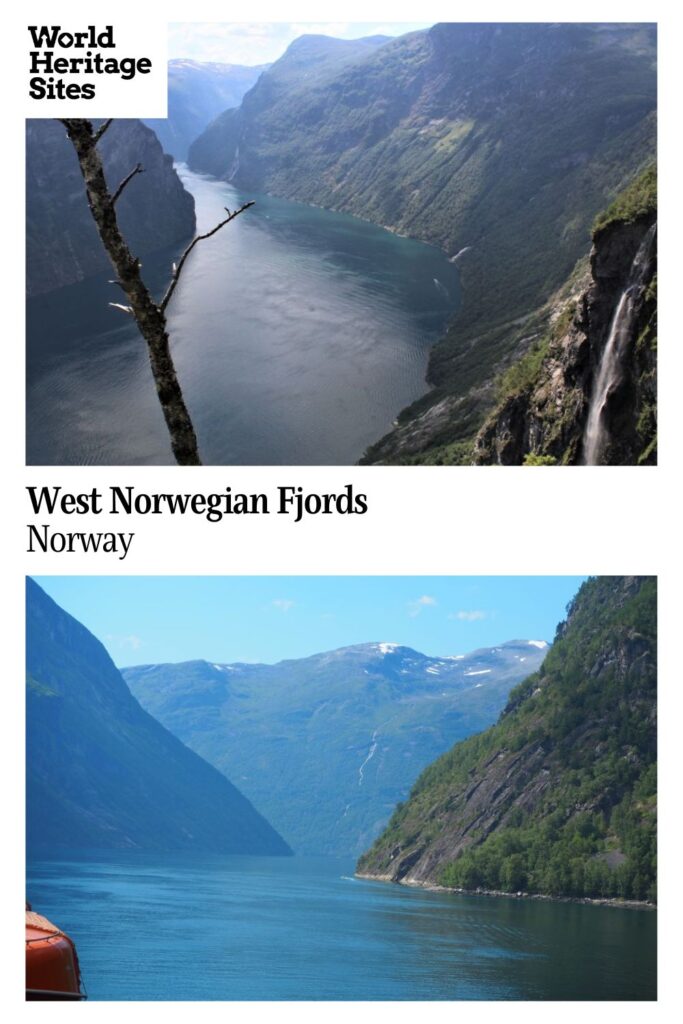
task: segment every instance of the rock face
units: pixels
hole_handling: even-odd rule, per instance
[[[26,123],[27,159],[27,290],[29,295],[36,295],[79,281],[108,269],[110,265],[88,208],[84,185],[76,157],[62,125],[53,119],[29,119]],[[172,158],[164,154],[155,134],[138,120],[115,120],[103,137],[100,145],[109,187],[114,189],[139,162],[143,165],[144,173],[135,177],[116,204],[119,222],[132,251],[137,255],[143,255],[190,239],[195,229],[194,199],[183,187],[173,167]]]
[[[186,161],[189,146],[214,118],[226,110],[238,106],[243,96],[255,83],[260,75],[269,65],[247,66],[210,62],[200,62],[183,59],[173,59],[168,64],[168,119],[145,119],[144,123],[155,132],[165,152],[170,154],[177,160]]]
[[[655,146],[656,40],[654,27],[637,25],[441,24],[382,44],[365,53],[348,51],[343,64],[321,51],[317,65],[303,69],[301,47],[309,61],[321,45],[313,36],[297,41],[245,97],[240,107],[216,120],[190,149],[190,165],[241,186],[357,215],[399,232],[438,245],[458,261],[464,301],[445,337],[432,349],[427,378],[433,390],[399,416],[397,428],[367,451],[364,462],[459,461],[458,446],[468,441],[470,461],[473,439],[495,399],[490,382],[523,345],[523,321],[562,285],[583,252],[594,215],[650,160]]]
[[[626,464],[656,462],[656,376],[657,311],[656,188],[654,168],[636,182],[634,188],[643,192],[645,179],[650,179],[646,200],[634,210],[620,210],[625,198],[617,202],[615,212],[595,229],[588,273],[581,275],[550,309],[548,330],[542,343],[543,359],[539,362],[540,349],[527,356],[531,372],[527,375],[518,372],[506,394],[477,437],[474,462],[478,464],[520,465],[524,462]],[[591,444],[591,434],[598,429],[601,436]]]
[[[547,644],[518,640],[455,657],[433,658],[394,643],[364,644],[273,665],[190,663],[175,665],[144,665],[123,670],[125,679],[142,706],[196,752],[234,779],[281,833],[297,853],[359,855],[382,829],[397,801],[405,798],[418,772],[456,740],[490,725],[504,705],[510,689],[546,656]]]
[[[317,35],[305,35],[294,41],[283,56],[261,75],[254,88],[247,93],[238,109],[228,109],[211,123],[189,148],[188,161],[190,167],[239,184],[244,182],[252,189],[286,195],[288,191],[279,192],[272,177],[288,166],[287,178],[293,183],[297,173],[291,165],[293,157],[298,162],[300,172],[307,159],[306,152],[297,152],[303,134],[319,128],[320,108],[309,111],[310,99],[346,68],[370,54],[388,41],[387,37],[378,36],[355,40],[343,40]]]
[[[230,853],[283,855],[291,852],[284,841],[250,803],[224,776],[186,747],[140,707],[101,644],[83,626],[57,606],[33,581],[27,580],[27,842],[29,851],[51,848],[131,848],[164,850],[189,849]]]
[[[429,767],[417,781],[406,804],[396,810],[385,832],[357,864],[360,875],[410,883],[439,883],[466,888],[534,892],[558,895],[652,898],[656,876],[656,588],[654,578],[605,577],[588,580],[570,606],[567,621],[559,625],[556,640],[540,670],[514,690],[496,726],[461,743]]]

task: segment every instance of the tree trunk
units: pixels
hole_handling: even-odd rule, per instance
[[[171,354],[164,310],[154,301],[141,276],[139,261],[130,251],[118,227],[114,203],[136,171],[127,177],[113,196],[107,185],[97,143],[108,126],[106,121],[98,131],[94,129],[91,121],[83,119],[62,119],[77,155],[84,180],[89,205],[101,239],[116,273],[118,281],[130,302],[130,310],[146,343],[157,392],[170,436],[173,453],[178,465],[201,465],[196,436],[177,376]]]

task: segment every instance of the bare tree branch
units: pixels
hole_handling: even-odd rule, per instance
[[[84,181],[88,204],[102,242],[130,305],[130,309],[146,345],[157,393],[169,433],[174,456],[179,465],[201,465],[196,436],[175,369],[163,312],[155,302],[141,276],[139,260],[130,250],[119,228],[112,196],[107,185],[100,153],[96,144],[103,130],[94,131],[92,122],[86,119],[63,119],[69,138],[74,147]],[[127,312],[126,306],[113,304],[122,311]]]
[[[111,118],[104,121],[100,127],[94,133],[93,138],[96,145],[112,123],[113,119]]]
[[[123,191],[132,178],[138,174],[144,173],[144,169],[139,162],[132,171],[124,178],[116,189],[112,196],[112,204],[115,204]]]
[[[249,201],[236,210],[231,212],[229,209],[225,208],[228,216],[211,230],[207,233],[196,236],[184,251],[177,264],[173,264],[171,281],[167,290],[158,307],[164,312],[176,287],[184,265],[188,257],[195,246],[199,241],[209,238],[247,209],[255,205],[255,201]]]
[[[64,126],[76,153],[83,178],[89,207],[101,240],[117,276],[111,283],[121,286],[130,304],[110,303],[112,307],[133,316],[146,345],[157,393],[167,426],[175,459],[179,465],[201,465],[195,433],[173,362],[164,311],[175,288],[184,263],[197,242],[211,236],[254,203],[249,201],[236,211],[226,210],[228,217],[207,233],[197,236],[187,247],[177,265],[173,265],[172,280],[161,303],[156,303],[142,278],[140,260],[131,253],[118,225],[114,204],[130,180],[143,169],[139,163],[113,193],[109,192],[97,143],[112,122],[105,121],[96,132],[88,119],[59,119]]]

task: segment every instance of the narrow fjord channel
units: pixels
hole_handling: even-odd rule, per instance
[[[91,999],[193,1000],[442,1000],[446,999],[577,1000],[639,1000],[656,998],[656,912],[434,892],[353,878],[354,861],[328,858],[227,857],[190,854],[158,855],[128,850],[29,862],[28,895],[48,916],[54,915],[77,943],[83,976]]]
[[[177,367],[206,464],[353,464],[389,427],[400,410],[424,392],[428,353],[459,303],[458,272],[441,251],[352,217],[270,197],[247,194],[179,166],[182,181],[195,197],[198,231],[208,230],[240,202],[256,198],[256,206],[194,251],[169,309],[169,327]],[[173,462],[143,345],[133,324],[107,303],[119,300],[106,274],[30,301],[28,311],[28,463],[33,464],[154,464]],[[143,261],[143,271],[151,285],[162,286],[175,253],[161,253]]]

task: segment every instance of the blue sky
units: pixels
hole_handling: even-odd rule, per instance
[[[430,27],[432,22],[405,23],[375,22],[336,22],[301,22],[210,23],[202,22],[174,23],[169,24],[168,55],[170,59],[184,58],[202,61],[241,64],[252,66],[277,60],[293,40],[304,34],[319,34],[348,39],[378,34],[396,36],[419,29]]]
[[[433,656],[456,654],[518,638],[551,641],[567,604],[585,577],[350,577],[221,577],[157,576],[147,577],[33,577],[58,604],[101,639],[117,665],[181,661],[202,658],[213,662],[250,661],[273,662],[363,642],[399,642]]]

